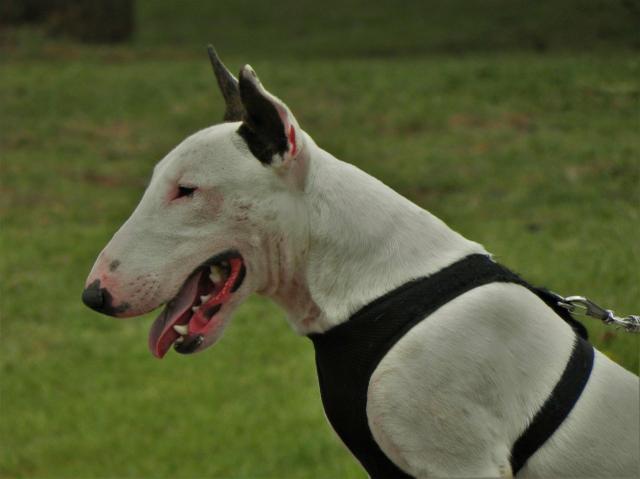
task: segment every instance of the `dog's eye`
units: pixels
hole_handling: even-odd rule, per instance
[[[174,199],[182,198],[183,197],[188,196],[186,197],[191,197],[196,190],[198,188],[194,187],[190,187],[184,186],[179,185],[177,193]]]

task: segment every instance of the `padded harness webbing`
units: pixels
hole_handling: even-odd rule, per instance
[[[586,339],[586,329],[565,310],[556,305],[557,299],[546,290],[531,286],[514,273],[493,261],[487,255],[473,254],[427,277],[412,280],[366,305],[346,321],[323,333],[308,335],[314,345],[322,402],[329,421],[344,443],[361,463],[372,478],[411,478],[384,454],[374,439],[369,428],[366,413],[367,390],[372,373],[393,345],[413,327],[443,305],[471,289],[493,282],[508,282],[522,285],[537,295],[577,332],[572,355],[559,382],[545,403],[512,448],[512,470],[514,475],[559,426],[572,409],[589,377],[593,360],[593,349]]]

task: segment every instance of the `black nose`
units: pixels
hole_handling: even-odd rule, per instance
[[[82,300],[87,306],[96,311],[109,315],[114,316],[124,312],[129,308],[129,303],[123,303],[115,307],[112,300],[112,296],[106,288],[100,288],[100,280],[95,280],[82,292]]]
[[[96,280],[88,286],[82,293],[82,300],[84,304],[93,309],[97,311],[102,312],[105,302],[105,292],[104,288],[100,288],[100,280]]]

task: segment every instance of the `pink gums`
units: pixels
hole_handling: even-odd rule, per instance
[[[211,315],[205,314],[215,308],[221,307],[232,294],[232,290],[239,276],[242,266],[242,260],[238,258],[234,258],[229,261],[231,267],[231,271],[229,276],[222,287],[215,296],[199,307],[196,313],[190,319],[188,325],[188,330],[189,334],[205,334],[219,325],[220,321],[214,321]]]

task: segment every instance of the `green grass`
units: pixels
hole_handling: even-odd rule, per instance
[[[208,12],[194,16],[193,33],[179,14],[164,38],[185,46],[155,46],[162,34],[160,3],[141,2],[140,34],[133,47],[91,47],[45,41],[31,30],[12,32],[0,70],[0,92],[2,339],[0,389],[0,477],[173,477],[365,477],[327,426],[320,404],[310,342],[292,334],[278,308],[257,297],[242,307],[220,343],[203,354],[187,357],[170,354],[163,362],[152,359],[145,346],[150,317],[122,322],[94,314],[80,304],[79,295],[94,258],[137,203],[154,163],[190,132],[219,121],[222,109],[206,58],[198,48],[205,18],[211,18],[220,37],[237,35],[237,25],[256,21],[244,10],[228,25]],[[267,87],[285,99],[317,142],[340,158],[358,165],[437,215],[463,234],[486,245],[498,258],[533,282],[567,294],[581,293],[621,313],[639,312],[640,138],[640,60],[635,52],[601,43],[594,53],[557,49],[542,55],[524,48],[451,56],[444,47],[428,57],[410,49],[418,30],[398,40],[394,25],[373,35],[379,12],[362,27],[376,48],[372,57],[359,36],[343,43],[341,59],[329,58],[334,47],[321,45],[317,22],[309,38],[302,36],[292,50],[307,53],[275,60],[262,34],[274,25],[260,29],[259,42],[218,49],[232,68],[251,61]],[[585,320],[596,346],[625,367],[639,373],[638,338]],[[436,35],[443,46],[464,33],[447,35],[441,28]],[[465,32],[470,43],[489,21],[480,18],[477,32]],[[398,56],[384,55],[385,45],[398,51]],[[288,50],[286,41],[273,47],[275,52]]]

